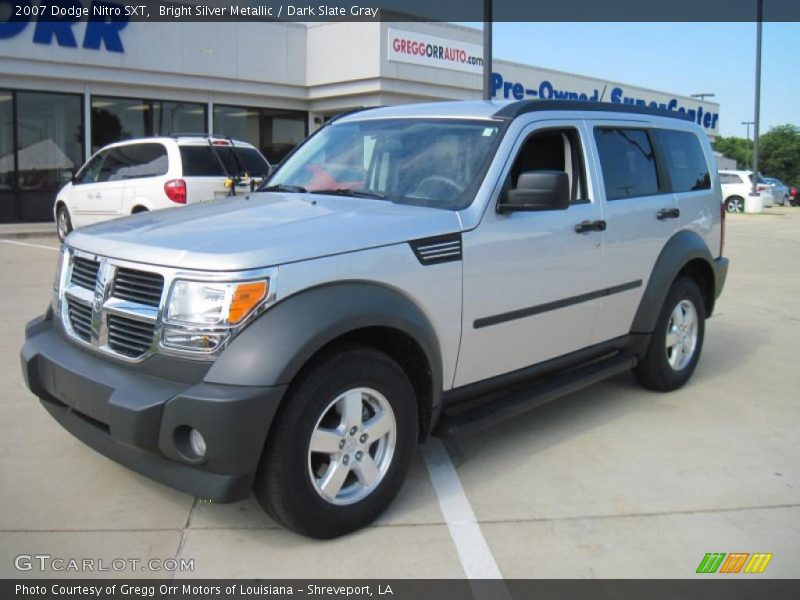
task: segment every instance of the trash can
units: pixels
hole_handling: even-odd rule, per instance
[[[759,213],[763,211],[763,204],[762,199],[760,195],[752,195],[752,194],[745,197],[744,210],[745,213]]]

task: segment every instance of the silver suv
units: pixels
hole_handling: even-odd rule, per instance
[[[54,418],[85,443],[129,468],[197,496],[221,502],[255,496],[275,520],[305,535],[327,538],[353,531],[376,518],[392,501],[406,477],[416,445],[435,431],[443,436],[472,433],[579,388],[630,369],[645,387],[666,392],[684,385],[697,365],[709,316],[726,278],[720,184],[706,135],[677,112],[574,101],[436,103],[364,110],[335,119],[294,150],[260,190],[245,196],[86,227],[69,235],[62,249],[51,305],[45,315],[28,325],[21,359],[27,384]]]

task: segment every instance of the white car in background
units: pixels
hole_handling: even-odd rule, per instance
[[[750,193],[752,189],[752,171],[746,170],[719,170],[723,201],[726,211],[732,213],[744,213],[745,199]],[[760,175],[757,182],[757,189],[759,193],[764,207],[770,207],[775,203],[769,183]]]
[[[249,192],[269,174],[270,165],[257,148],[247,143],[219,137],[179,136],[143,138],[110,144],[96,152],[67,185],[58,192],[54,208],[54,213],[58,235],[62,241],[72,229],[126,215],[199,202],[207,202],[239,192]]]

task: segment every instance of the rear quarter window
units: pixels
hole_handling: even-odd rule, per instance
[[[666,130],[658,130],[658,138],[663,152],[673,191],[677,193],[711,189],[710,171],[700,142],[696,134],[684,131]]]
[[[661,192],[655,156],[649,135],[645,129],[625,128],[613,128],[597,127],[594,132],[602,170],[607,200],[614,200],[634,197],[655,195]]]
[[[243,171],[254,177],[265,177],[268,173],[269,165],[262,155],[255,149],[238,147],[234,149],[229,146],[220,146],[214,147],[197,145],[199,146],[181,146],[180,151],[184,176],[213,177],[224,177],[228,175],[240,175]]]

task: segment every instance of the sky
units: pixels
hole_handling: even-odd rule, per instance
[[[754,120],[756,23],[495,23],[493,31],[494,58],[510,60],[687,96],[697,93],[715,93],[714,101],[720,103],[720,135],[745,137],[747,129],[740,122]],[[800,126],[800,23],[764,23],[762,52],[761,133],[776,125],[790,123]],[[479,29],[481,24],[465,24]]]

